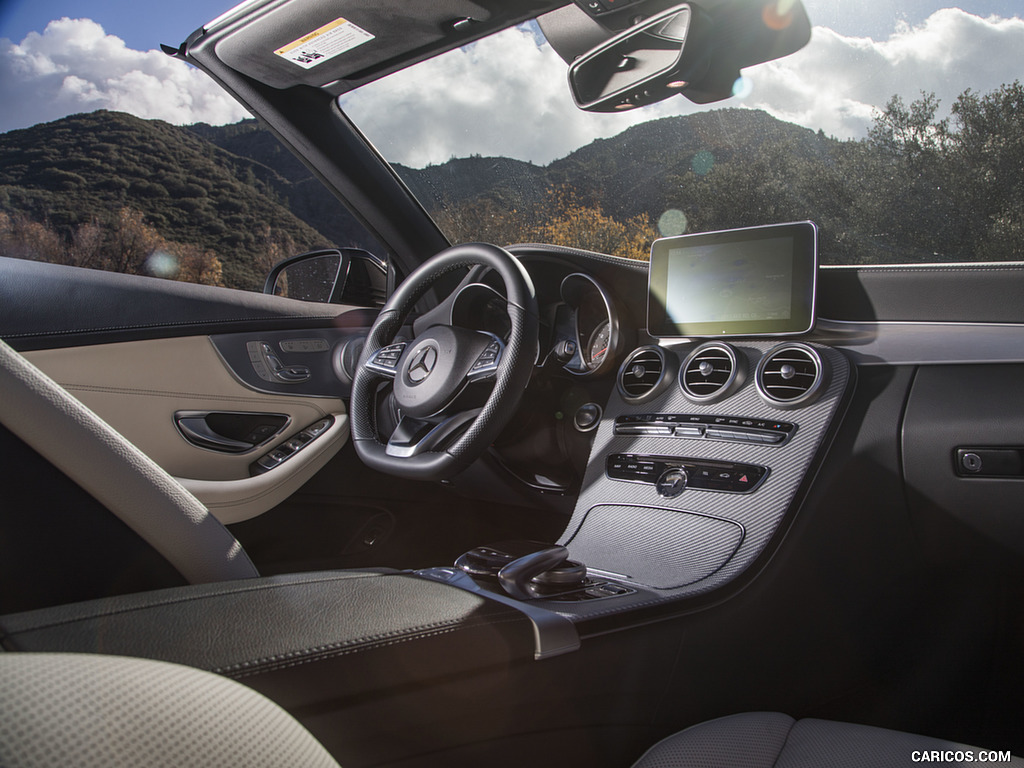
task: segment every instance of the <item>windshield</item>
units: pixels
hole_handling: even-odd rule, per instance
[[[680,96],[623,114],[594,114],[577,110],[570,97],[564,63],[546,41],[537,23],[523,24],[372,83],[340,98],[340,105],[390,163],[452,242],[552,243],[646,260],[653,240],[662,236],[808,219],[819,226],[821,262],[825,264],[870,264],[1021,260],[1024,255],[1024,91],[1019,80],[1024,21],[1010,3],[993,0],[965,4],[966,10],[921,1],[887,5],[873,13],[830,8],[824,3],[805,3],[815,28],[809,45],[794,55],[745,70],[728,101],[699,107]]]

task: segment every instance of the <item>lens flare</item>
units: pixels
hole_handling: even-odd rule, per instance
[[[699,176],[703,176],[710,172],[714,165],[715,161],[713,154],[706,150],[701,150],[695,154],[691,161],[691,170]]]
[[[745,76],[741,76],[733,83],[732,93],[734,97],[741,99],[745,98],[751,94],[753,89],[753,84],[751,80]]]
[[[150,275],[163,278],[170,278],[176,275],[179,270],[178,262],[175,256],[164,251],[155,251],[145,260],[145,271]]]
[[[764,24],[770,29],[776,31],[780,31],[789,27],[792,22],[793,18],[792,8],[793,4],[792,0],[774,0],[763,7],[762,12],[762,19]]]
[[[685,233],[688,226],[688,219],[683,211],[676,209],[668,209],[660,216],[657,224],[660,235],[664,237],[677,236]]]

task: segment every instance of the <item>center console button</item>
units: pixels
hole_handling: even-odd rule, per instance
[[[667,470],[660,475],[655,484],[656,490],[659,495],[668,498],[672,498],[677,496],[685,490],[688,479],[686,472],[680,468],[673,468]]]

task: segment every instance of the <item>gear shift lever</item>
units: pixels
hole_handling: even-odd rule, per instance
[[[531,579],[562,564],[568,557],[568,551],[566,547],[558,545],[526,555],[514,560],[503,567],[498,573],[499,582],[505,591],[514,598],[522,600],[528,600],[536,597],[527,589]]]

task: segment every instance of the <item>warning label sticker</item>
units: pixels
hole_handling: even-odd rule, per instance
[[[374,39],[373,35],[344,18],[339,18],[275,51],[276,55],[280,56],[306,69],[310,69],[336,56]]]

